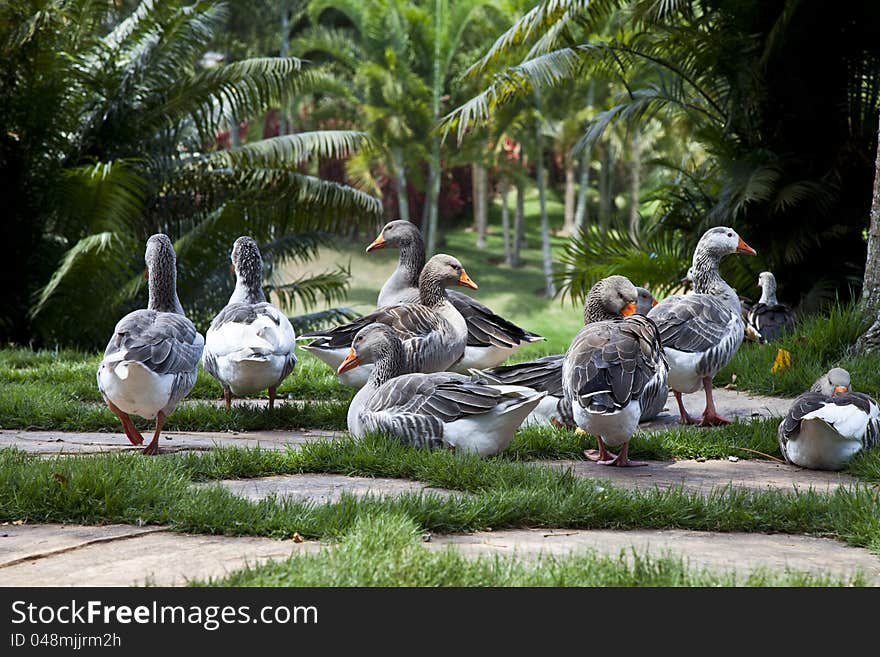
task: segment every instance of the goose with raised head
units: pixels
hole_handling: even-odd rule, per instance
[[[719,272],[720,259],[734,253],[752,255],[757,253],[730,227],[714,227],[704,233],[697,245],[689,273],[693,281],[694,293],[685,295],[673,295],[663,300],[648,313],[659,329],[661,340],[669,365],[669,386],[673,391],[679,407],[681,424],[697,424],[696,420],[688,414],[682,400],[681,394],[695,392],[702,386],[705,392],[706,404],[701,424],[705,426],[726,424],[731,421],[717,413],[712,394],[712,379],[733,357],[742,343],[744,332],[740,301],[734,289],[724,281]]]
[[[262,257],[257,243],[251,237],[241,236],[234,242],[231,257],[233,271],[236,277],[236,285],[228,303],[214,319],[207,333],[203,361],[204,369],[223,385],[226,408],[230,408],[232,395],[245,396],[263,390],[268,390],[269,409],[274,407],[277,388],[293,370],[297,361],[295,354],[296,334],[288,318],[266,299],[262,286]]]
[[[833,368],[819,378],[808,391],[796,398],[786,416],[780,424],[778,430],[780,449],[787,462],[805,468],[827,470],[841,470],[857,452],[880,445],[880,408],[875,400],[866,394],[852,391],[850,374],[843,368]]]
[[[470,278],[458,260],[446,254],[438,254],[431,258],[421,271],[419,283],[420,303],[400,303],[380,308],[347,324],[330,329],[306,334],[302,338],[315,338],[313,342],[303,348],[337,370],[348,354],[353,340],[358,331],[369,324],[378,323],[385,324],[397,331],[403,343],[404,351],[410,371],[427,373],[447,370],[463,357],[468,333],[464,319],[447,298],[446,287],[457,284],[477,290],[477,285]],[[362,387],[369,380],[371,365],[340,373],[340,382],[353,387]]]
[[[347,356],[339,368],[340,374],[369,364],[373,365],[368,382],[354,397],[348,410],[347,423],[349,432],[356,437],[372,432],[389,434],[406,444],[427,448],[452,448],[457,451],[488,456],[501,452],[508,446],[519,426],[545,395],[523,387],[491,384],[478,378],[451,372],[423,373],[410,373],[403,345],[396,331],[384,324],[371,324],[358,331]]]
[[[779,302],[776,295],[777,285],[774,275],[770,271],[760,272],[758,279],[758,285],[762,290],[762,294],[758,302],[748,309],[746,317],[746,323],[757,335],[760,342],[773,342],[786,332],[790,332],[794,330],[796,316],[794,311],[787,305]]]
[[[469,332],[464,357],[453,369],[463,373],[472,368],[489,368],[498,365],[523,346],[544,338],[521,328],[493,312],[487,307],[466,294],[450,291],[448,295],[450,301],[464,318]],[[375,240],[366,248],[367,252],[385,248],[398,248],[400,252],[397,268],[384,284],[379,294],[377,305],[382,306],[395,303],[412,303],[418,300],[418,283],[420,272],[425,261],[425,245],[419,228],[407,220],[397,220],[387,223]]]
[[[486,370],[473,370],[474,374],[479,374],[495,382],[529,387],[537,391],[547,392],[547,396],[527,418],[525,425],[550,424],[574,428],[574,422],[564,397],[562,386],[562,366],[566,354],[554,354],[531,361],[510,365],[504,365]],[[666,371],[660,367],[647,385],[641,397],[641,407],[640,422],[652,419],[662,411],[668,395]],[[623,317],[623,315],[614,315],[614,310],[587,304],[584,310],[585,325],[594,322]],[[645,316],[657,302],[649,291],[642,287],[637,287],[636,314]]]
[[[118,322],[97,371],[97,385],[110,410],[121,420],[125,434],[133,445],[140,446],[145,441],[129,416],[136,415],[149,419],[157,419],[152,440],[144,450],[144,454],[157,454],[159,437],[166,419],[195,384],[198,364],[204,347],[204,339],[184,313],[176,291],[176,255],[170,239],[165,234],[157,234],[148,238],[145,255],[149,295],[148,308],[130,312]]]
[[[645,465],[628,459],[629,441],[637,429],[648,384],[657,377],[666,377],[667,365],[657,328],[649,318],[636,314],[637,291],[629,280],[621,276],[611,276],[596,283],[588,293],[585,314],[589,319],[596,318],[585,325],[572,342],[563,360],[562,375],[564,402],[571,411],[572,420],[582,430],[596,436],[599,449],[585,452],[586,457],[602,465],[612,465],[621,467]],[[619,454],[610,453],[609,448],[620,447]]]

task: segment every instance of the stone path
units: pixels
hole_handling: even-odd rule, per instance
[[[367,495],[380,496],[387,496],[410,492],[419,492],[437,494],[443,496],[464,495],[464,493],[429,486],[421,482],[399,479],[360,477],[334,474],[321,474],[308,473],[304,474],[274,476],[241,480],[227,480],[197,484],[203,486],[218,483],[237,495],[257,502],[274,494],[279,498],[287,498],[310,501],[319,504],[338,502],[344,491],[361,498]]]
[[[274,430],[250,432],[163,432],[160,447],[163,453],[187,450],[204,451],[218,446],[257,447],[268,449],[283,449],[321,439],[338,438],[344,432],[304,429],[291,431]],[[36,454],[83,453],[96,453],[112,451],[127,451],[143,449],[132,446],[122,432],[69,432],[0,430],[0,447],[14,447]]]
[[[719,414],[733,420],[747,421],[758,418],[785,417],[793,400],[788,398],[771,397],[721,388],[714,388],[713,396]],[[679,411],[673,394],[670,392],[662,413],[652,421],[641,424],[640,429],[644,431],[659,430],[678,423]],[[683,396],[684,405],[692,416],[699,417],[705,406],[705,394],[701,391]]]
[[[221,576],[245,566],[321,549],[322,544],[316,541],[273,540],[268,538],[191,535],[174,533],[160,528],[117,525],[85,526],[52,524],[48,525],[0,525],[0,586],[122,586],[152,584],[166,586],[184,585],[189,580]],[[435,535],[425,548],[440,549],[451,546],[470,557],[515,554],[528,559],[543,555],[565,556],[593,551],[614,557],[623,552],[683,558],[690,566],[745,575],[758,567],[779,572],[788,569],[845,577],[862,572],[873,585],[880,585],[880,560],[866,550],[852,547],[831,539],[784,535],[702,532],[678,530],[637,530],[633,531],[524,529],[457,535]]]
[[[707,494],[714,489],[725,487],[732,483],[734,487],[755,490],[775,488],[786,491],[814,489],[823,493],[843,485],[855,485],[859,481],[846,473],[809,470],[765,460],[710,460],[650,461],[647,467],[620,468],[601,466],[589,461],[562,460],[531,462],[536,465],[545,465],[572,470],[576,476],[589,479],[608,480],[615,485],[631,489],[644,489],[655,487],[666,489],[678,487]]]

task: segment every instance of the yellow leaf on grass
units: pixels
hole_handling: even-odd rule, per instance
[[[779,348],[771,371],[776,374],[785,369],[789,368],[791,365],[791,354],[787,350]]]

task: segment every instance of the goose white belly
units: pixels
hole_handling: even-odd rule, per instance
[[[307,345],[300,348],[310,353],[336,371],[349,353],[349,347],[334,349],[313,348]],[[363,364],[338,376],[340,382],[344,385],[355,388],[361,388],[365,386],[370,377],[373,368],[373,364]]]
[[[558,404],[561,398],[549,395],[542,398],[534,410],[527,416],[522,425],[524,427],[531,427],[552,425],[554,420],[559,421]]]
[[[640,402],[632,401],[615,413],[591,413],[577,403],[573,403],[573,416],[577,425],[587,433],[601,437],[606,446],[616,447],[628,442],[637,429],[641,412]]]
[[[800,429],[797,437],[789,440],[786,446],[786,453],[789,460],[796,465],[806,468],[828,470],[840,470],[857,453],[862,449],[862,444],[859,438],[841,435],[836,429],[820,418],[805,419],[801,421]]]
[[[669,364],[668,383],[669,388],[682,393],[692,393],[700,389],[702,385],[702,377],[698,371],[700,362],[703,357],[703,352],[686,352],[667,347],[663,347]]]
[[[228,385],[233,393],[238,396],[242,396],[255,393],[268,388],[277,386],[280,382],[286,360],[284,356],[273,354],[262,356],[253,355],[244,357],[239,354],[231,354],[227,356],[216,357],[216,365],[219,379]]]
[[[157,374],[137,361],[105,361],[101,365],[98,372],[98,384],[102,394],[123,412],[140,416],[149,419],[155,418],[171,401],[175,378],[175,374]],[[171,413],[172,408],[165,413]]]
[[[492,345],[486,346],[466,346],[464,354],[461,360],[450,368],[451,371],[468,374],[470,368],[479,369],[489,369],[501,364],[520,348],[523,345],[519,345],[512,347],[503,347]]]

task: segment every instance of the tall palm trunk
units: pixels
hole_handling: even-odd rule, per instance
[[[439,138],[433,138],[432,143],[429,167],[430,170],[429,177],[430,184],[428,198],[428,215],[427,238],[427,245],[426,249],[428,257],[432,256],[436,252],[438,221],[438,204],[440,188],[440,145]]]
[[[875,164],[875,175],[869,225],[866,266],[864,276],[862,295],[862,307],[875,314],[875,319],[872,325],[863,336],[859,338],[856,344],[857,351],[864,353],[880,351],[880,128],[878,128],[878,143]]]
[[[630,181],[629,198],[629,208],[628,227],[630,238],[634,243],[637,243],[640,219],[639,214],[639,199],[641,164],[641,145],[639,132],[635,129],[631,143]]]
[[[278,55],[282,58],[286,58],[289,54],[290,36],[290,19],[286,3],[282,3],[281,14],[281,43]],[[281,135],[289,134],[290,128],[288,116],[288,112],[283,108],[281,112],[280,131]]]
[[[577,204],[575,212],[575,225],[578,232],[586,230],[589,222],[589,212],[587,195],[589,187],[589,179],[591,159],[591,149],[586,151],[581,155],[579,177],[577,200]]]
[[[545,283],[545,293],[548,298],[554,297],[556,292],[553,278],[552,259],[549,230],[549,219],[546,204],[546,174],[544,163],[543,138],[540,121],[536,121],[536,146],[537,154],[536,171],[541,219],[542,254]]]
[[[511,256],[511,267],[520,267],[520,251],[523,245],[524,225],[524,182],[518,178],[515,180],[516,196],[516,206],[514,226],[513,245]]]
[[[507,178],[503,173],[500,182],[501,206],[501,217],[503,242],[505,262],[508,266],[512,266],[511,255],[509,220],[508,195],[509,187]]]
[[[576,194],[576,175],[574,158],[567,154],[564,161],[565,173],[564,202],[564,222],[562,234],[568,236],[573,235],[576,229],[575,224]]]
[[[600,229],[604,232],[608,229],[613,202],[612,196],[613,182],[611,145],[606,141],[603,148],[603,153],[599,179],[600,202],[599,205],[599,219]]]
[[[482,249],[486,248],[486,238],[488,218],[488,177],[486,168],[480,163],[476,162],[472,164],[472,183],[474,215],[477,233],[477,240],[476,244],[477,248]]]
[[[440,141],[439,136],[434,136],[431,141],[431,150],[429,164],[429,176],[430,184],[428,198],[427,254],[431,256],[436,252],[438,221],[438,206],[440,186]],[[446,0],[435,0],[434,7],[434,49],[432,67],[432,110],[433,124],[437,124],[440,114],[440,99],[444,81],[441,73],[442,39],[442,28],[446,5]]]
[[[398,200],[399,218],[410,222],[410,216],[407,192],[407,181],[405,164],[402,151],[400,147],[392,147],[391,152],[397,177],[397,190]]]

